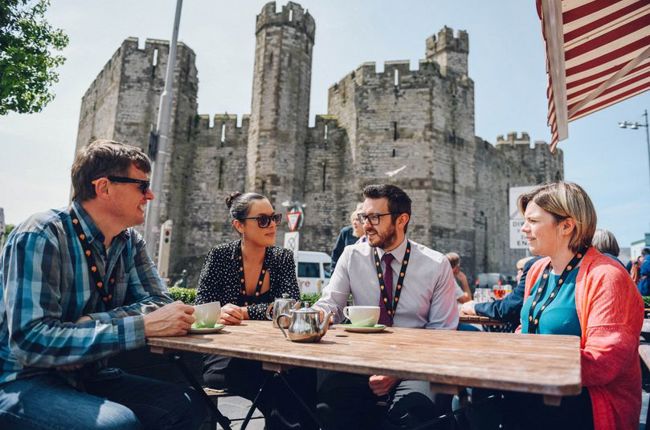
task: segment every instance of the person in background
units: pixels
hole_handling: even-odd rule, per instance
[[[519,317],[523,301],[526,276],[528,271],[535,261],[541,257],[524,257],[516,262],[517,274],[516,276],[517,284],[513,291],[502,299],[483,303],[477,303],[473,300],[462,304],[460,314],[485,316],[495,320],[503,321],[517,325],[519,321]],[[510,331],[515,330],[512,325]]]
[[[592,245],[599,251],[603,254],[613,259],[619,263],[625,268],[625,266],[618,257],[620,253],[620,248],[616,239],[613,233],[607,230],[603,229],[597,229],[594,234],[592,241]]]
[[[236,325],[247,319],[266,320],[266,312],[276,299],[285,294],[298,301],[300,294],[296,276],[293,254],[290,250],[275,246],[277,224],[281,222],[282,214],[276,214],[272,205],[265,196],[255,193],[240,193],[236,192],[225,198],[233,228],[240,234],[240,239],[215,246],[208,254],[200,275],[196,300],[197,304],[219,301],[221,305],[221,324]],[[209,355],[204,358],[204,381],[209,387],[220,389],[226,388],[236,395],[253,400],[257,394],[263,381],[273,374],[263,370],[260,362],[216,355]],[[303,430],[311,423],[308,417],[301,415],[302,409],[293,407],[282,384],[274,378],[267,385],[259,401],[259,409],[265,415],[267,428],[272,429],[291,428],[290,421],[304,421]],[[298,368],[288,372],[287,377],[299,391],[304,390],[304,398],[308,399],[311,391],[312,403],[315,407],[315,372]]]
[[[460,255],[454,252],[446,253],[446,257],[449,262],[451,266],[453,275],[456,282],[456,298],[459,303],[464,303],[472,300],[472,295],[466,275],[461,271],[461,260]]]
[[[578,395],[563,397],[560,406],[545,406],[541,395],[504,392],[505,417],[507,426],[530,429],[607,429],[638,430],[641,405],[641,374],[638,355],[638,343],[644,316],[643,300],[623,267],[591,246],[597,219],[591,199],[581,187],[573,183],[557,182],[539,187],[521,196],[517,204],[525,219],[521,230],[527,238],[530,253],[545,257],[531,266],[526,278],[526,289],[521,314],[521,332],[530,334],[571,335],[580,337],[580,354],[583,391]]]
[[[641,295],[645,296],[650,295],[650,248],[644,248],[642,251],[638,268],[638,280],[637,287]]]
[[[187,429],[198,428],[206,414],[206,405],[198,393],[192,389],[165,382],[129,374],[117,368],[108,368],[106,359],[121,352],[145,347],[148,336],[185,336],[194,321],[193,307],[171,300],[153,262],[147,254],[143,237],[132,227],[144,223],[146,204],[155,197],[149,186],[150,161],[141,149],[114,141],[96,140],[77,152],[71,171],[73,193],[71,206],[34,215],[13,230],[0,257],[0,425],[1,429]]]
[[[352,213],[350,219],[351,224],[342,228],[338,236],[333,250],[331,255],[332,261],[332,273],[337,262],[346,246],[351,245],[355,243],[365,235],[362,224],[358,221],[358,214],[359,214],[364,203],[358,203],[355,210]]]

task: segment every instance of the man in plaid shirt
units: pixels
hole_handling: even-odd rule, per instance
[[[154,198],[147,179],[151,168],[148,157],[138,148],[102,139],[92,143],[78,153],[72,168],[73,201],[69,208],[36,214],[15,228],[9,237],[0,259],[0,428],[115,429],[149,428],[166,429],[197,428],[207,412],[201,398],[191,389],[128,374],[104,367],[105,359],[120,352],[143,347],[148,336],[172,336],[186,334],[194,320],[193,307],[171,301],[140,236],[132,227],[143,223],[146,203]]]

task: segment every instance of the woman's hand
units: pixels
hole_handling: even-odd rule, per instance
[[[245,319],[247,312],[244,311],[245,308],[240,307],[236,305],[228,303],[221,308],[220,323],[228,325],[239,325],[243,319]]]
[[[473,316],[477,315],[475,311],[475,301],[471,300],[462,304],[460,311],[461,314]]]

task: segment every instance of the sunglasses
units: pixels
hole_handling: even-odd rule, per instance
[[[253,219],[257,220],[257,223],[260,228],[268,228],[272,221],[277,225],[281,222],[282,218],[282,214],[278,214],[266,215],[265,214],[254,217],[243,218],[242,220],[248,220]]]
[[[107,176],[107,179],[112,182],[119,183],[131,183],[138,184],[138,189],[145,195],[150,188],[150,180],[144,180],[126,177],[116,176]]]

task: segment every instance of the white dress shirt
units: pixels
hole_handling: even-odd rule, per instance
[[[411,253],[393,323],[398,327],[448,329],[456,329],[459,318],[456,299],[456,285],[449,262],[444,255],[423,245],[411,241]],[[338,261],[330,282],[322,291],[322,296],[314,306],[334,313],[334,322],[339,324],[343,319],[342,309],[347,305],[348,296],[352,294],[354,305],[379,306],[380,290],[372,248],[368,242],[359,242],[346,247]],[[397,281],[406,249],[407,238],[401,244],[390,252],[395,257],[391,264],[393,271],[393,286],[397,286]],[[377,247],[380,260],[386,251]],[[381,261],[382,273],[386,262]]]

